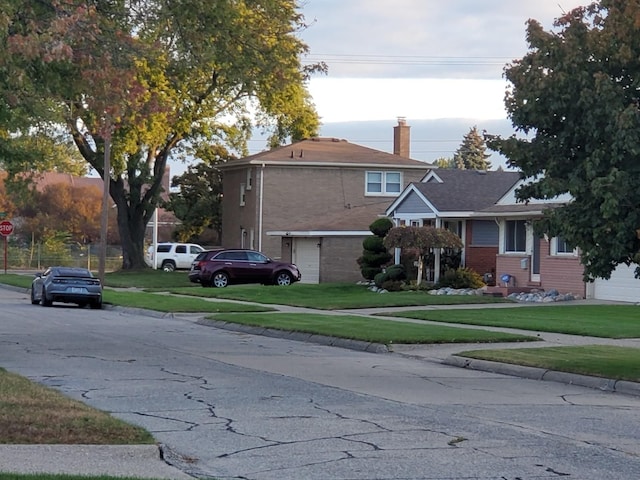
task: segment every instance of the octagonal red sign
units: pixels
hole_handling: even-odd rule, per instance
[[[0,235],[5,236],[7,236],[13,233],[14,227],[12,223],[9,221],[5,220],[0,222]]]

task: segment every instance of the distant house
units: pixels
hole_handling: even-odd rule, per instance
[[[462,170],[458,169],[435,169],[429,171],[420,181],[409,184],[397,199],[388,206],[385,213],[398,225],[423,226],[429,225],[449,229],[461,237],[464,247],[460,257],[462,265],[471,268],[480,274],[496,274],[496,256],[499,252],[499,227],[497,222],[488,218],[476,218],[476,212],[492,206],[516,185],[521,177],[519,172]],[[434,257],[434,264],[430,266],[427,279],[437,282],[441,273],[440,252],[436,251]]]
[[[295,262],[301,269],[304,282],[356,281],[362,279],[356,260],[362,253],[362,240],[371,233],[368,228],[371,223],[384,214],[386,206],[401,193],[407,185],[422,178],[431,165],[409,158],[410,129],[402,118],[394,129],[394,154],[388,153],[333,138],[312,138],[229,162],[221,167],[223,174],[223,195],[222,246],[259,249],[271,257]]]
[[[43,192],[48,186],[55,185],[67,185],[73,188],[92,188],[102,192],[103,188],[103,180],[99,177],[77,176],[68,173],[52,172],[43,172],[32,175],[35,187],[39,192]],[[162,208],[158,208],[158,241],[168,241],[172,240],[172,234],[178,222],[178,220],[173,213]],[[170,167],[167,166],[162,181],[163,192],[160,197],[164,200],[168,199],[170,184]],[[148,226],[147,231],[147,235],[151,241],[153,221]],[[6,172],[0,172],[0,181],[4,181],[7,177]],[[115,216],[115,210],[109,214]]]

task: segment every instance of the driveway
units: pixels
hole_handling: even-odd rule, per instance
[[[571,478],[588,480],[640,478],[638,427],[640,423],[640,398],[552,382],[544,382],[458,368],[391,353],[377,354],[222,330],[197,324],[193,316],[160,318],[112,310],[94,311],[63,306],[46,309],[30,305],[26,294],[0,289],[0,366],[57,389],[71,396],[149,430],[166,448],[167,459],[189,474],[202,478],[237,479],[543,479]]]

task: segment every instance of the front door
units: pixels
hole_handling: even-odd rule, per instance
[[[540,283],[540,248],[541,238],[535,235],[533,237],[533,244],[531,260],[531,272],[530,276],[531,282]]]

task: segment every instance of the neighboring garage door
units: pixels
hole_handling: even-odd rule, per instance
[[[612,274],[610,280],[598,279],[594,282],[594,298],[604,300],[610,300],[632,302],[640,302],[640,279],[634,278],[635,265],[629,266],[623,265],[619,265],[617,269]]]
[[[293,261],[301,271],[302,277],[301,283],[310,283],[315,284],[319,283],[320,251],[318,245],[320,242],[320,238],[295,238],[293,241],[293,248],[292,255]]]

